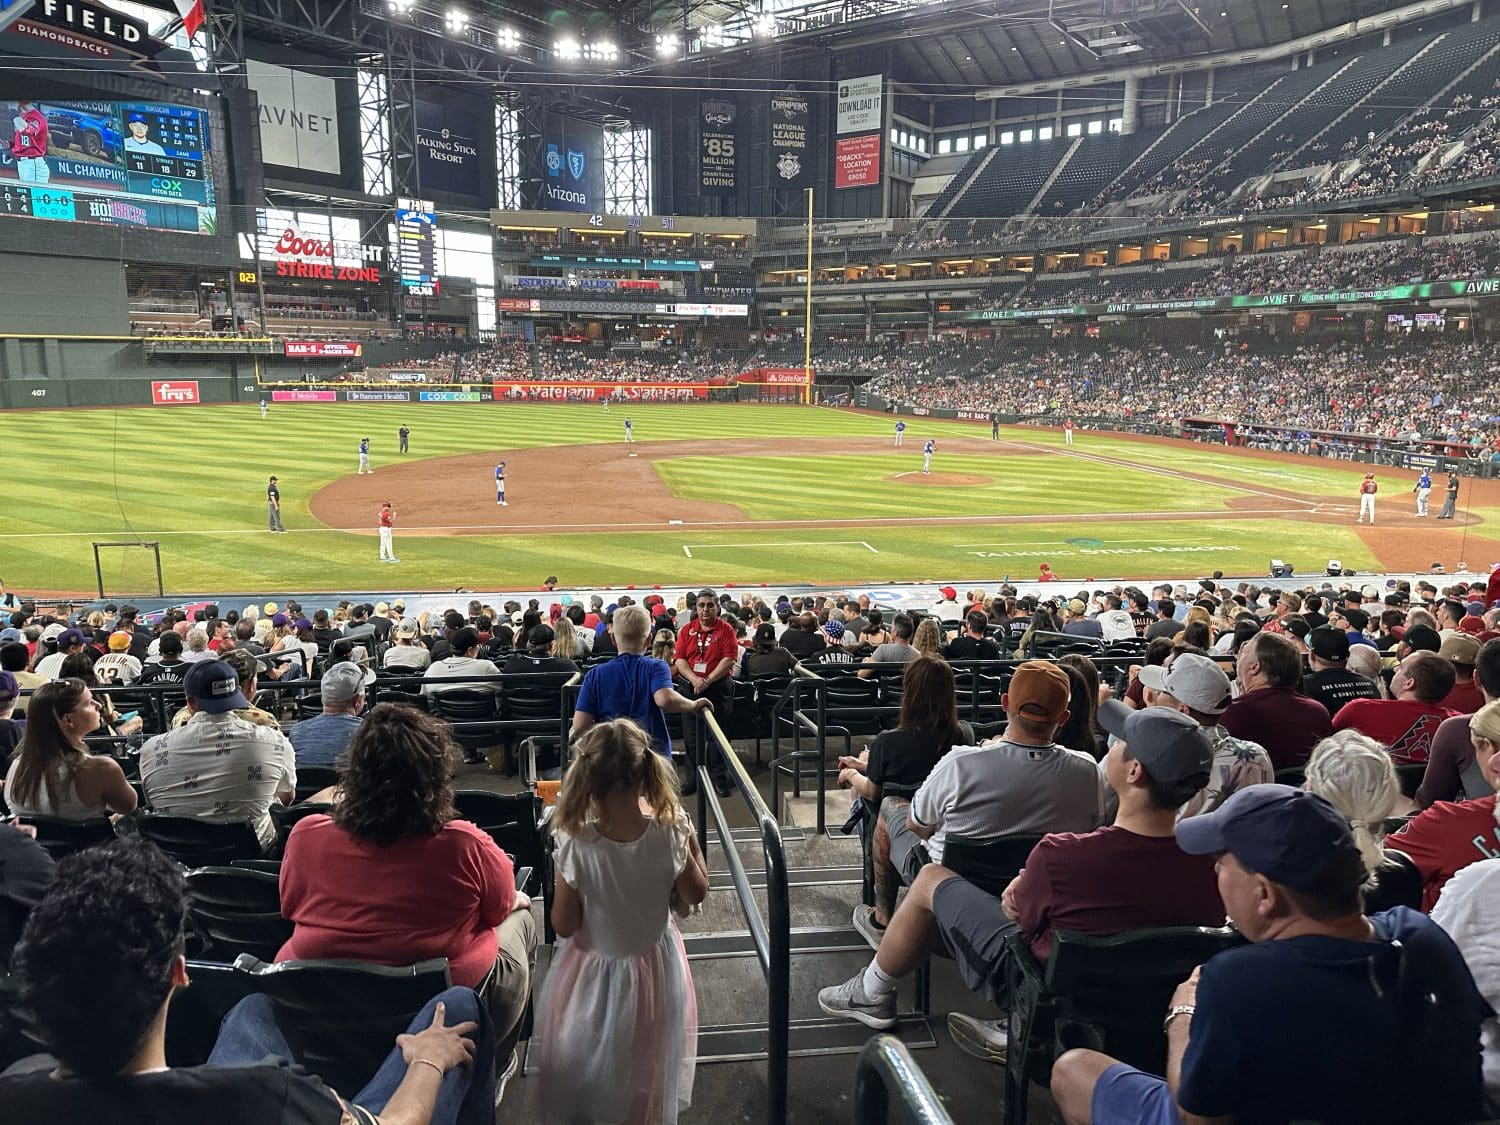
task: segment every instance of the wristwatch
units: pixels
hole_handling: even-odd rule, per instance
[[[1173,1020],[1180,1016],[1190,1016],[1196,1011],[1196,1005],[1176,1005],[1170,1008],[1163,1021],[1162,1026],[1163,1033],[1166,1033]]]

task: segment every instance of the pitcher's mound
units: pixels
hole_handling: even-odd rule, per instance
[[[946,473],[936,472],[924,475],[921,471],[911,471],[885,476],[885,480],[898,483],[945,487],[983,485],[992,483],[992,478],[980,475]]]

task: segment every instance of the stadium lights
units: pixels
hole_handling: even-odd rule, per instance
[[[700,39],[703,49],[717,49],[723,47],[725,43],[725,35],[723,27],[718,24],[706,24],[700,30]]]
[[[389,7],[392,12],[399,16],[409,16],[414,6],[415,0],[389,0]]]
[[[763,12],[752,20],[752,30],[754,35],[759,38],[773,38],[777,31],[777,23],[774,14]]]
[[[445,17],[445,25],[449,34],[456,37],[462,36],[467,28],[469,20],[467,14],[456,8],[448,10]]]
[[[591,41],[583,46],[583,55],[587,60],[595,62],[613,62],[619,57],[619,51],[612,41],[605,39]]]
[[[571,37],[566,36],[557,40],[553,51],[561,61],[577,61],[581,56],[582,50],[578,41]]]
[[[502,50],[518,50],[521,44],[520,34],[515,28],[504,26],[497,28],[496,35],[497,43]]]
[[[656,36],[655,45],[656,54],[661,58],[670,59],[675,59],[680,51],[681,41],[675,33],[661,33]]]

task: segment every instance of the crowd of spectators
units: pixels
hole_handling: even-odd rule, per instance
[[[378,671],[419,672],[434,693],[519,673],[584,674],[555,815],[556,881],[548,905],[558,937],[534,1032],[545,1103],[569,1120],[598,1120],[623,1095],[650,1121],[672,1122],[690,1104],[697,1029],[691,971],[672,923],[709,894],[708,866],[679,800],[665,713],[727,709],[731,678],[900,671],[901,713],[862,750],[839,759],[838,780],[868,812],[877,896],[852,919],[874,956],[867,967],[817,994],[825,1013],[881,1030],[896,1024],[895,985],[944,943],[965,985],[1004,1008],[1008,938],[1047,964],[1064,929],[1098,937],[1166,926],[1232,926],[1239,934],[1182,985],[1162,1013],[1166,1073],[1153,1077],[1091,1050],[1064,1050],[1052,1071],[1051,1092],[1065,1118],[1139,1120],[1166,1096],[1197,1115],[1261,1120],[1472,1121],[1500,1087],[1500,1042],[1494,1035],[1500,968],[1484,925],[1500,904],[1494,791],[1500,784],[1500,579],[1230,584],[1216,575],[1191,584],[1089,585],[1053,597],[947,586],[922,614],[886,612],[867,595],[699,591],[695,596],[558,594],[551,578],[537,597],[407,616],[404,604],[268,605],[171,611],[150,626],[129,605],[56,620],[15,596],[0,649],[0,712],[28,711],[5,775],[11,808],[80,820],[136,807],[114,757],[90,757],[82,741],[107,721],[105,696],[147,676],[181,686],[184,721],[140,750],[141,792],[152,807],[213,821],[229,812],[255,820],[297,788],[297,770],[335,758],[339,777],[281,844],[280,908],[292,934],[277,959],[337,958],[379,965],[446,956],[454,986],[433,997],[360,1086],[338,1092],[281,1059],[336,1047],[282,1034],[267,996],[244,999],[208,1035],[198,1067],[170,1062],[168,1002],[187,982],[184,946],[189,888],[162,854],[125,837],[58,866],[16,825],[0,824],[0,931],[36,1035],[49,1052],[0,1077],[0,1109],[15,1119],[86,1119],[121,1101],[163,1120],[212,1101],[228,1125],[264,1119],[492,1123],[522,1035],[539,927],[510,855],[453,809],[459,749],[443,721],[401,703],[364,704]],[[1054,658],[1024,652],[1003,696],[1004,733],[982,740],[959,716],[954,664],[1063,640],[1092,649]],[[325,716],[293,722],[255,707],[278,654],[305,645],[330,660],[318,683]],[[1028,835],[1039,840],[1007,887],[981,886],[954,869],[952,838]],[[1008,1022],[952,1012],[948,1024],[958,1047],[990,1063],[1006,1058]],[[1355,1065],[1409,1025],[1416,1000],[1426,1021],[1397,1069]],[[1416,1093],[1409,1079],[1418,1063],[1442,1082]],[[1107,644],[1132,657],[1106,682]],[[313,680],[300,656],[281,674]],[[197,660],[178,656],[186,632]]]
[[[1274,426],[1467,443],[1488,443],[1493,436],[1490,419],[1500,413],[1500,392],[1489,384],[1495,348],[1486,342],[1420,336],[1365,344],[1309,344],[1271,352],[1233,341],[1213,345],[1051,346],[1008,354],[983,341],[967,346],[948,342],[922,356],[918,348],[906,348],[890,370],[869,380],[868,391],[896,403],[1047,418],[1099,418],[1171,426],[1184,417],[1220,419],[1245,425]]]

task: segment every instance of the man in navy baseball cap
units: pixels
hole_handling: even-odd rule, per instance
[[[1260,784],[1238,791],[1216,810],[1177,823],[1177,844],[1187,853],[1218,854],[1218,884],[1230,921],[1250,943],[1214,955],[1177,988],[1164,1015],[1169,1082],[1093,1050],[1069,1050],[1053,1066],[1051,1088],[1064,1119],[1106,1125],[1178,1125],[1184,1118],[1253,1121],[1461,1122],[1485,1117],[1479,1034],[1482,1023],[1493,1015],[1451,939],[1428,917],[1403,906],[1365,917],[1361,891],[1368,875],[1346,819],[1322,797],[1284,785]],[[1400,1066],[1371,1065],[1370,1060],[1388,1056],[1391,1043],[1400,1043]]]
[[[191,711],[219,714],[235,710],[246,709],[249,705],[240,689],[238,673],[229,664],[220,660],[205,660],[192,665],[181,682]]]

